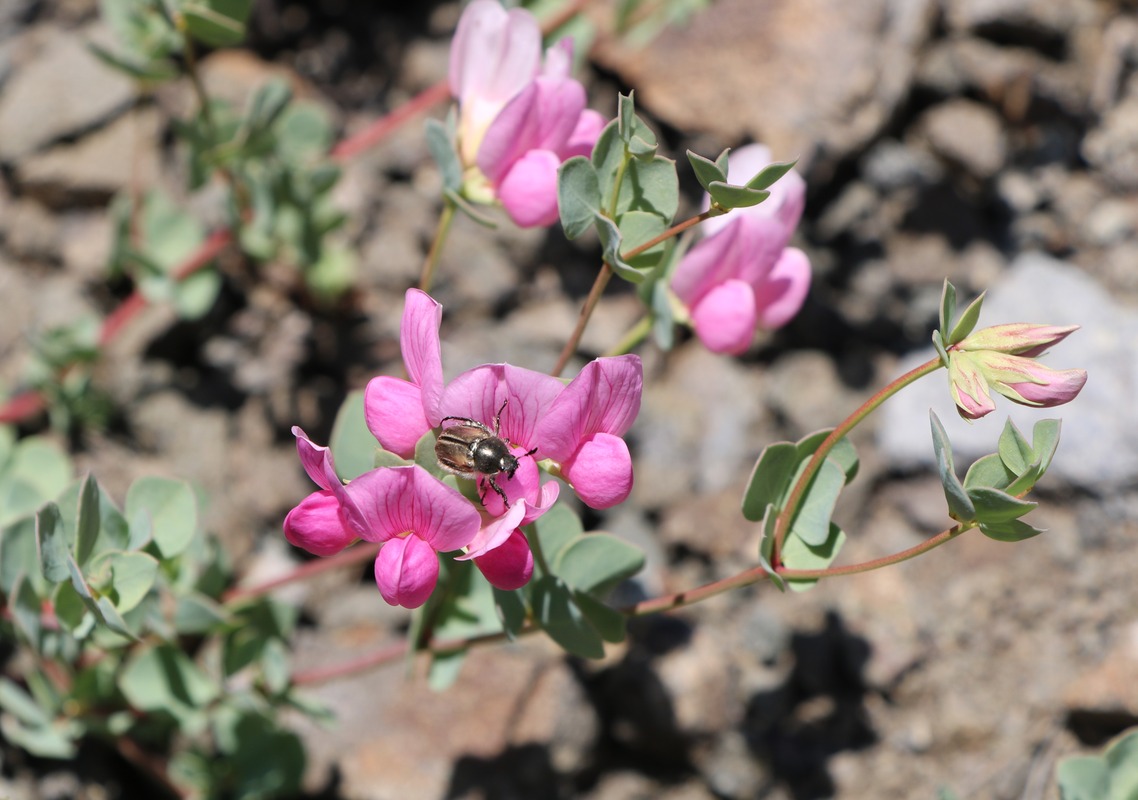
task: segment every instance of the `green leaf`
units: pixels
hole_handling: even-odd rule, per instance
[[[414,463],[418,465],[440,480],[446,478],[449,473],[440,465],[436,452],[437,437],[433,430],[428,430],[416,444],[414,456]]]
[[[508,638],[513,641],[525,625],[527,612],[521,592],[517,591],[509,591],[493,588],[493,594],[498,617]]]
[[[226,47],[240,44],[245,37],[247,20],[252,4],[252,0],[184,0],[181,11],[188,31],[195,39],[212,47]]]
[[[1024,474],[1034,459],[1034,455],[1031,445],[1023,436],[1010,419],[1008,418],[998,441],[998,454],[1011,473],[1017,476]]]
[[[797,536],[792,534],[785,539],[781,554],[781,559],[784,566],[789,569],[812,570],[828,568],[840,551],[846,540],[846,535],[837,525],[831,524],[828,537],[819,545],[810,545]],[[804,591],[812,587],[817,583],[817,579],[794,579],[786,578],[786,582],[793,591]]]
[[[266,687],[272,695],[280,695],[287,689],[291,678],[291,667],[284,643],[279,639],[271,639],[266,642],[260,658],[261,671]]]
[[[930,417],[934,450],[941,481],[949,508],[949,516],[960,522],[968,522],[975,519],[975,510],[962,484],[955,474],[953,457],[950,443],[945,430],[935,413],[930,410]]]
[[[189,320],[198,320],[212,309],[222,286],[222,278],[216,270],[204,269],[195,272],[170,285],[174,308],[182,318]]]
[[[13,591],[18,580],[26,573],[42,574],[36,567],[39,560],[35,520],[29,517],[3,529],[0,533],[0,590],[6,593]]]
[[[0,677],[0,708],[11,714],[21,722],[33,727],[46,726],[51,722],[51,715],[26,692],[18,685],[6,677]]]
[[[618,113],[615,120],[621,141],[626,144],[630,141],[635,132],[635,124],[636,120],[635,111],[634,93],[630,91],[629,95],[618,94]]]
[[[451,688],[459,678],[461,669],[467,658],[468,650],[462,649],[441,653],[436,653],[431,656],[428,672],[428,686],[432,691],[441,692]]]
[[[32,754],[39,757],[65,760],[74,758],[77,750],[75,742],[81,734],[76,723],[61,722],[43,726],[26,726],[14,717],[0,715],[0,732],[7,741],[20,747]]]
[[[18,519],[31,514],[44,502],[55,499],[71,480],[73,470],[70,460],[59,447],[41,437],[30,437],[20,441],[15,447],[3,473],[3,479],[0,483],[0,526],[6,526]]]
[[[560,219],[567,238],[575,239],[593,226],[595,218],[600,212],[602,201],[597,173],[592,163],[584,157],[578,156],[566,160],[558,169],[558,203]]]
[[[979,459],[972,464],[966,473],[963,485],[967,491],[981,487],[986,487],[1005,491],[1016,477],[1005,465],[998,454],[990,454]]]
[[[447,127],[441,122],[430,117],[425,124],[425,137],[429,152],[439,168],[443,181],[444,188],[456,192],[460,191],[462,187],[462,165]]]
[[[603,638],[583,614],[574,599],[572,590],[563,582],[553,576],[544,576],[531,584],[531,603],[537,622],[555,642],[571,654],[586,658],[601,658],[604,654]]]
[[[321,249],[319,258],[306,269],[304,275],[306,284],[313,293],[324,302],[331,303],[344,295],[354,285],[357,275],[358,260],[354,250],[337,244],[326,242]]]
[[[56,588],[53,603],[56,618],[77,638],[84,638],[94,624],[94,616],[89,611],[70,581],[59,584]]]
[[[104,596],[98,598],[96,602],[98,613],[107,628],[117,634],[135,641],[139,641],[135,633],[121,616],[109,597]]]
[[[16,627],[23,633],[26,640],[34,650],[39,651],[41,647],[42,626],[41,622],[42,610],[42,602],[27,575],[18,584],[11,601],[11,610]]]
[[[607,217],[598,215],[595,219],[598,234],[602,247],[602,254],[604,259],[618,276],[634,284],[638,284],[644,281],[651,269],[644,270],[638,269],[622,259],[621,253],[624,248],[622,234],[617,224]]]
[[[148,265],[153,277],[167,276],[201,245],[205,235],[201,224],[191,215],[179,209],[166,194],[153,189],[146,195],[141,216],[141,224],[145,249],[144,258],[140,259],[140,254],[135,254],[134,259]]]
[[[158,571],[158,561],[148,554],[139,552],[119,552],[108,555],[112,577],[111,584],[116,595],[115,608],[120,613],[126,613],[138,605],[154,585]]]
[[[259,87],[251,98],[246,116],[246,124],[250,135],[257,135],[264,132],[276,123],[292,98],[292,90],[287,82],[279,78],[271,78],[266,83]]]
[[[949,364],[949,357],[941,334],[939,330],[934,330],[931,336],[931,340],[935,350],[938,354],[941,363],[946,369]]]
[[[1110,787],[1110,772],[1104,760],[1096,756],[1075,756],[1062,759],[1057,766],[1056,775],[1062,800],[1108,800]]]
[[[1104,759],[1111,772],[1111,798],[1125,798],[1129,800],[1138,797],[1138,729],[1132,728],[1111,741],[1104,754]]]
[[[577,591],[573,593],[574,601],[586,618],[606,642],[617,643],[623,642],[626,636],[626,620],[623,614],[607,605],[589,593]]]
[[[41,571],[47,581],[54,584],[67,580],[69,575],[67,560],[69,553],[60,521],[59,508],[53,503],[47,503],[36,513],[36,539]]]
[[[565,548],[583,534],[584,528],[580,519],[565,503],[559,503],[534,522],[537,541],[547,563],[553,564],[557,562]]]
[[[687,149],[686,154],[697,180],[706,191],[712,181],[727,182],[727,173],[716,163]],[[730,153],[728,148],[724,153]]]
[[[1019,519],[1014,519],[1006,522],[988,523],[980,523],[979,528],[985,536],[998,541],[1011,542],[1018,542],[1039,535],[1042,531]]]
[[[128,489],[125,507],[127,517],[133,521],[143,510],[149,514],[152,525],[153,541],[164,558],[170,558],[179,554],[187,548],[197,531],[197,504],[193,490],[186,482],[151,476],[146,476],[136,480]]]
[[[657,214],[641,211],[629,211],[620,217],[619,226],[623,251],[628,252],[658,236],[666,230],[666,224]],[[668,243],[664,241],[643,252],[626,260],[627,265],[641,273],[645,273],[657,266],[666,252]]]
[[[216,631],[230,622],[230,615],[225,608],[207,596],[198,592],[190,592],[177,595],[173,618],[174,629],[180,634],[204,634]]]
[[[201,708],[219,696],[219,689],[185,654],[172,645],[163,645],[137,648],[128,659],[117,681],[118,687],[131,705],[141,711],[168,712],[181,719],[194,709]]]
[[[947,334],[949,327],[955,316],[957,297],[956,289],[952,283],[946,277],[942,289],[942,293],[939,311],[939,322],[938,329],[942,334]]]
[[[674,161],[661,156],[645,161],[636,160],[629,162],[623,176],[614,216],[620,220],[630,211],[648,212],[661,218],[662,230],[671,223],[678,209],[679,197],[678,177]],[[628,249],[642,242],[633,241],[626,245]]]
[[[766,200],[770,196],[770,191],[751,189],[716,181],[709,184],[708,191],[714,203],[724,209],[744,208],[754,206]]]
[[[790,486],[800,460],[796,445],[789,442],[777,442],[766,446],[760,454],[750,477],[742,502],[742,513],[746,519],[757,522],[762,520],[767,511],[768,506],[780,507]]]
[[[855,478],[859,468],[859,461],[856,450],[847,437],[841,437],[831,448],[826,457],[839,465],[845,474],[845,480],[847,484]],[[825,440],[833,432],[833,428],[826,428],[811,433],[801,438],[796,444],[800,461],[806,460],[814,455]]]
[[[337,474],[344,480],[351,480],[372,469],[376,456],[376,441],[366,425],[364,398],[364,390],[354,390],[347,395],[336,416],[331,435],[330,446],[335,462]]]
[[[798,159],[787,162],[778,162],[770,164],[765,167],[758,173],[745,183],[745,187],[751,189],[763,190],[767,189],[795,167]]]
[[[289,731],[282,730],[271,720],[257,712],[246,712],[237,724],[234,738],[238,746],[231,759],[234,771],[233,800],[258,800],[268,798],[295,796],[299,790],[306,763],[305,751],[298,737]]]
[[[814,476],[791,522],[790,533],[799,538],[806,544],[815,547],[823,545],[831,535],[831,517],[838,497],[845,483],[845,472],[839,464],[827,458]]]
[[[80,565],[85,564],[94,550],[102,525],[102,515],[100,511],[100,489],[92,474],[88,474],[82,483],[77,504],[76,523],[75,558]],[[66,580],[66,566],[61,564],[62,576],[56,582]]]
[[[977,520],[988,524],[1006,522],[1020,517],[1037,507],[1037,503],[1018,499],[1015,497],[997,489],[984,487],[977,487],[967,491],[967,493],[974,506]]]
[[[1055,419],[1045,419],[1037,421],[1033,429],[1033,461],[1038,463],[1037,476],[1040,477],[1046,472],[1050,465],[1059,443],[1061,427],[1061,420]]]
[[[582,535],[567,545],[551,566],[555,573],[569,586],[575,589],[600,595],[606,592],[622,580],[634,575],[642,569],[644,564],[644,553],[638,548],[609,534],[596,532]]]
[[[950,346],[956,344],[964,339],[970,334],[977,324],[985,294],[981,293],[962,313],[959,319],[945,340],[946,344]]]

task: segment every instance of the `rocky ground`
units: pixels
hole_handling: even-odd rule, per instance
[[[926,349],[944,276],[966,294],[992,289],[985,322],[1042,321],[1084,325],[1050,362],[1091,372],[1084,396],[1061,411],[1065,437],[1032,519],[1048,533],[1015,546],[969,536],[912,563],[782,596],[767,586],[718,598],[673,616],[638,621],[629,642],[598,663],[575,662],[538,639],[473,652],[455,689],[436,695],[397,664],[313,690],[340,715],[335,729],[308,729],[310,792],[328,800],[423,798],[932,798],[1056,798],[1054,763],[1138,722],[1138,585],[1135,418],[1138,246],[1138,18],[1123,0],[768,0],[724,0],[639,48],[605,39],[591,53],[593,105],[611,114],[617,89],[630,89],[674,156],[764,140],[780,158],[797,156],[810,191],[799,239],[815,266],[815,286],[802,316],[739,360],[713,356],[692,340],[667,353],[645,347],[646,397],[631,438],[637,481],[632,503],[595,520],[647,549],[650,564],[637,588],[650,595],[697,585],[754,563],[756,532],[736,513],[742,485],[761,447],[834,423]],[[333,310],[306,305],[271,268],[254,282],[225,256],[226,286],[214,312],[191,324],[156,306],[134,320],[101,361],[96,380],[117,409],[110,429],[80,436],[77,457],[120,499],[132,478],[153,472],[192,479],[210,498],[208,521],[244,569],[265,574],[296,558],[279,536],[282,515],[310,490],[287,432],[296,423],[324,442],[341,398],[376,373],[398,371],[398,322],[403,290],[414,281],[437,215],[439,181],[416,122],[348,164],[336,198],[352,219],[344,237],[362,256],[357,289]],[[30,332],[115,306],[104,272],[112,232],[106,205],[116,192],[157,184],[186,199],[180,154],[168,134],[170,119],[188,100],[184,85],[146,96],[93,61],[83,43],[105,37],[94,0],[5,0],[0,18],[0,381],[18,386]],[[350,132],[444,76],[455,4],[416,4],[414,11],[352,3],[258,0],[248,49],[211,55],[203,64],[207,86],[237,98],[271,74],[285,74]],[[597,251],[552,232],[487,231],[460,218],[442,261],[436,296],[445,306],[443,362],[455,368],[502,360],[548,370],[596,270]],[[844,559],[862,560],[909,547],[949,522],[928,455],[927,410],[946,394],[933,377],[925,394],[898,401],[856,438],[863,470],[836,515],[851,537]],[[407,617],[384,606],[370,579],[326,575],[296,594],[308,620],[294,652],[301,669],[370,650],[400,637]],[[109,780],[72,766],[29,762],[5,748],[0,793],[15,798],[140,797],[127,772]],[[634,295],[610,290],[583,344],[588,354],[604,351],[639,315]],[[1003,425],[1000,420],[954,431],[965,453],[980,454]]]

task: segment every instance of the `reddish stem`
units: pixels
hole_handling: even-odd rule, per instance
[[[331,151],[331,158],[338,160],[346,160],[372,147],[413,117],[425,111],[449,97],[449,87],[446,80],[442,80],[416,95],[409,101],[388,114],[377,119],[361,130],[337,144]]]
[[[222,602],[227,603],[263,595],[273,590],[297,581],[306,579],[320,573],[374,559],[379,545],[363,543],[330,557],[308,562],[279,577],[251,587],[238,587],[223,593]]]

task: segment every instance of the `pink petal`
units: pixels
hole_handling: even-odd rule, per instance
[[[627,498],[632,488],[633,478],[631,458],[626,443],[619,437],[604,433],[599,433],[584,442],[572,459],[562,464],[562,472],[572,485],[574,490],[584,503],[594,509],[604,509],[614,506]]]
[[[540,73],[541,77],[556,79],[568,79],[571,73],[574,49],[574,43],[572,37],[565,36],[546,50],[543,64]]]
[[[993,326],[976,331],[959,343],[958,349],[973,351],[990,350],[1002,353],[1018,355],[1029,358],[1040,355],[1050,347],[1060,342],[1081,326],[1075,325],[1062,326],[1021,323],[1013,323]]]
[[[603,433],[621,436],[628,431],[639,412],[643,382],[642,364],[638,356],[627,355],[611,358],[599,358],[587,364],[554,401],[539,423],[536,437],[541,447],[541,455],[564,462],[573,455],[582,440],[596,433]]]
[[[591,109],[585,109],[578,118],[576,125],[564,147],[558,150],[558,155],[562,161],[578,155],[589,157],[602,131],[607,124],[607,120],[599,113]]]
[[[470,3],[460,19],[451,48],[449,79],[452,94],[460,100],[460,118],[459,135],[464,163],[471,164],[487,127],[507,101],[519,92],[537,76],[541,61],[541,31],[534,17],[527,11],[516,9],[506,12],[496,0],[476,0]]]
[[[373,470],[353,480],[345,489],[347,500],[343,505],[344,517],[358,535],[368,541],[384,541],[411,533],[441,552],[458,550],[468,545],[478,533],[481,526],[481,518],[477,511],[460,493],[436,479],[418,465]]]
[[[434,428],[438,423],[437,407],[444,385],[439,334],[442,314],[442,306],[424,292],[417,289],[409,289],[405,296],[405,308],[401,322],[400,343],[404,362],[410,382],[419,387],[422,394],[422,406],[424,415]]]
[[[391,539],[381,547],[375,562],[375,580],[385,601],[391,605],[397,605],[412,609],[419,607],[428,599],[437,582],[439,567],[436,551],[427,543],[412,535],[402,538]]]
[[[749,284],[739,280],[728,280],[710,291],[692,310],[692,318],[696,333],[709,350],[719,353],[740,354],[746,351],[753,339],[757,323],[756,297],[752,288]]]
[[[973,420],[978,419],[995,410],[995,406],[988,391],[986,380],[975,363],[961,353],[950,353],[949,366],[950,389],[959,414],[963,418]]]
[[[526,510],[524,499],[512,505],[506,514],[493,520],[482,527],[478,534],[468,547],[467,552],[463,555],[455,558],[459,561],[468,560],[477,558],[498,547],[508,539],[512,531],[520,527]]]
[[[339,552],[357,538],[345,525],[340,514],[340,503],[330,491],[321,491],[310,494],[286,516],[283,526],[285,537],[292,544],[318,556],[329,556]]]
[[[504,401],[508,401],[501,415],[500,435],[509,442],[527,450],[542,443],[535,438],[535,428],[564,386],[560,381],[545,374],[506,364],[491,364],[477,367],[463,373],[447,384],[440,407],[442,414],[476,419],[493,430],[495,417]],[[537,457],[541,459],[543,450],[539,449]]]
[[[1087,379],[1087,371],[1080,369],[1061,370],[1048,370],[1047,382],[1043,384],[1033,382],[1011,383],[1006,384],[1006,388],[1011,390],[1029,405],[1041,407],[1052,407],[1070,402],[1079,394]],[[1001,389],[1001,384],[996,384],[994,388],[1014,400],[1021,401]]]
[[[306,472],[313,481],[326,490],[337,490],[342,484],[334,468],[331,452],[328,447],[315,445],[299,426],[293,426],[292,432],[296,439],[298,455]]]
[[[514,529],[504,543],[498,547],[475,559],[475,563],[491,585],[505,591],[511,591],[522,587],[530,580],[534,566],[533,556],[525,537],[520,530]]]
[[[796,248],[786,248],[764,280],[755,287],[755,298],[759,326],[770,331],[788,323],[800,310],[809,290],[812,276],[809,259],[804,252]]]
[[[424,415],[421,390],[413,384],[393,377],[380,376],[370,380],[365,390],[365,417],[368,428],[384,449],[405,458],[413,457],[416,443],[432,427]]]
[[[477,165],[493,184],[499,185],[514,164],[532,150],[548,150],[556,152],[568,142],[585,107],[586,98],[583,86],[573,79],[558,80],[539,78],[510,100],[490,125],[478,151]]]
[[[559,219],[557,187],[557,171],[560,165],[560,157],[548,150],[531,150],[513,164],[497,188],[497,196],[514,223],[523,228],[550,226]]]
[[[738,277],[744,266],[745,255],[740,246],[740,239],[747,239],[747,233],[741,224],[727,225],[713,235],[699,241],[683,256],[672,278],[672,287],[678,297],[690,308],[694,306],[712,289],[727,280]]]

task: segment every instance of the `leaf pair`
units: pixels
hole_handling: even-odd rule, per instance
[[[934,413],[930,411],[933,442],[938,470],[951,517],[962,524],[974,524],[988,537],[1002,541],[1021,541],[1043,532],[1018,519],[1036,507],[1037,503],[1020,499],[1030,491],[1047,470],[1057,449],[1060,432],[1060,420],[1047,419],[1037,422],[1033,430],[1033,442],[1029,443],[1009,419],[999,439],[998,452],[984,456],[972,464],[962,482],[956,475],[951,445],[943,426]]]
[[[840,490],[855,477],[858,469],[858,457],[849,439],[841,438],[828,452],[792,511],[788,530],[778,557],[779,563],[790,569],[824,569],[830,565],[844,544],[846,535],[831,519]],[[808,465],[831,431],[821,430],[807,436],[795,443],[779,442],[767,446],[759,456],[743,496],[742,513],[749,520],[762,523],[763,535],[759,557],[762,564],[781,588],[783,581],[771,568],[775,530],[778,518],[784,513],[794,488],[800,483]],[[789,580],[790,588],[800,591],[812,587],[816,580]]]

